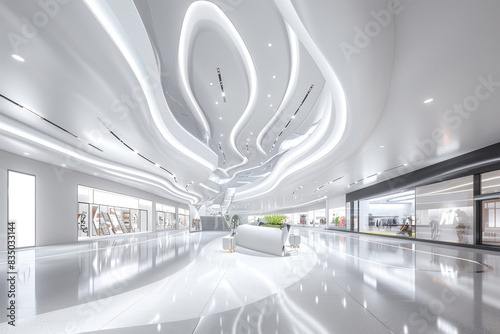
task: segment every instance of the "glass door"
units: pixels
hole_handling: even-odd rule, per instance
[[[486,200],[482,201],[482,244],[489,245],[500,246],[500,199],[493,199],[491,200]]]

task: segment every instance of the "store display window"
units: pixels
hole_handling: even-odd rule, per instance
[[[157,214],[156,219],[156,230],[172,229],[176,229],[175,212],[175,208],[176,207],[158,203],[156,205],[156,210]]]
[[[188,227],[189,215],[189,210],[180,208],[178,210],[179,224],[179,228],[181,228]]]
[[[359,232],[406,237],[415,237],[415,191],[411,190],[377,197],[359,201]]]
[[[496,246],[500,246],[500,196],[497,196],[491,199],[481,201],[481,206],[482,210],[481,215],[481,222],[482,244]],[[481,175],[481,194],[491,194],[500,193],[500,171],[493,171],[495,172],[486,173]]]
[[[345,229],[346,227],[346,214],[345,207],[341,207],[337,208],[331,209],[329,211],[329,221],[328,228],[339,229]]]
[[[460,243],[469,244],[473,244],[473,175],[416,188],[416,210],[417,238],[431,240]]]
[[[82,186],[78,186],[78,198],[77,229],[79,238],[127,234],[131,233],[144,232],[148,230],[148,211],[143,209],[139,199]],[[134,207],[128,207],[116,205],[118,203],[125,203]],[[149,201],[143,201],[145,204]]]

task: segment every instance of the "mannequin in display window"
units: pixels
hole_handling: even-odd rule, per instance
[[[451,208],[446,211],[442,213],[440,223],[440,225],[455,225],[458,223],[456,211]]]

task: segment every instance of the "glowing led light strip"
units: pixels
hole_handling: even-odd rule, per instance
[[[196,202],[196,198],[180,192],[177,188],[173,187],[162,179],[150,175],[146,173],[134,171],[134,170],[121,167],[97,160],[72,151],[47,140],[41,138],[5,123],[0,122],[0,130],[7,132],[30,141],[71,157],[96,166],[134,175],[157,182],[164,184],[172,195],[179,197],[184,200]]]
[[[309,89],[305,96],[294,113],[286,124],[273,143],[271,148],[270,151],[271,153],[279,139],[283,133],[287,128],[292,121],[296,116],[298,112],[299,112],[310,93],[314,86],[314,84],[312,84]]]
[[[218,194],[220,192],[216,190],[212,188],[211,188],[208,186],[202,183],[199,183],[200,186],[208,190]]]
[[[195,98],[190,87],[188,68],[189,52],[191,48],[193,34],[200,25],[210,25],[214,27],[216,31],[226,34],[234,44],[242,60],[247,73],[249,84],[249,97],[247,105],[240,118],[233,128],[230,135],[229,144],[232,150],[243,159],[242,163],[233,166],[225,170],[226,174],[230,169],[236,168],[247,163],[249,159],[241,153],[236,146],[236,135],[240,132],[242,127],[247,121],[256,106],[257,94],[257,73],[252,59],[248,50],[241,37],[232,23],[220,8],[211,2],[205,1],[195,1],[189,7],[184,18],[179,45],[179,71],[181,82],[181,91],[190,105],[195,110],[195,115],[201,122],[205,130],[210,133],[209,127],[205,117]]]
[[[215,170],[215,166],[207,160],[195,153],[174,136],[165,124],[162,117],[160,107],[154,91],[151,88],[151,73],[149,73],[138,51],[134,46],[134,44],[110,7],[107,2],[96,0],[84,0],[87,6],[97,19],[121,52],[134,73],[142,89],[149,107],[149,110],[155,125],[162,136],[175,148],[180,152],[196,162],[201,164],[211,170]],[[171,113],[167,103],[165,103],[161,105]],[[176,122],[175,117],[172,116],[172,121]],[[186,134],[192,137],[186,130]],[[176,124],[183,129],[178,123]]]
[[[327,199],[327,196],[323,196],[323,197],[308,202],[290,206],[284,207],[280,207],[279,210],[281,212],[286,209],[290,209],[303,207],[308,205],[323,201]],[[278,210],[274,210],[270,211],[261,211],[261,213],[271,212],[275,212]]]
[[[282,180],[303,168],[316,162],[337,146],[345,131],[347,120],[347,104],[345,94],[342,85],[328,61],[314,42],[305,28],[290,1],[291,0],[274,0],[280,12],[294,30],[303,44],[309,52],[323,74],[326,80],[325,89],[329,89],[330,93],[327,99],[325,108],[326,112],[317,132],[322,136],[328,131],[332,134],[326,141],[326,145],[323,145],[320,150],[308,156],[308,159],[303,159],[291,167],[287,169],[294,159],[299,157],[315,144],[317,137],[312,138],[315,134],[312,135],[308,143],[303,143],[292,151],[288,152],[286,156],[278,162],[277,166],[269,178],[255,187],[247,189],[237,194],[237,201],[245,200],[266,194],[275,189]],[[332,129],[328,129],[331,119],[330,113],[333,108],[333,103],[335,106],[335,122]],[[322,96],[326,93],[324,89]],[[326,123],[326,128],[322,125]]]
[[[262,146],[262,143],[264,136],[279,117],[284,109],[289,103],[292,98],[297,86],[299,73],[300,55],[300,48],[299,41],[295,33],[291,27],[286,23],[286,29],[288,34],[291,56],[290,77],[288,85],[281,103],[273,117],[266,125],[263,129],[259,134],[257,138],[256,144],[258,149],[262,154],[267,155],[265,151]]]

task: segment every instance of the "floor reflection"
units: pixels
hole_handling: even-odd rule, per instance
[[[500,326],[500,275],[497,270],[500,253],[422,243],[404,239],[395,239],[316,229],[296,228],[293,233],[302,235],[302,246],[278,263],[271,258],[245,255],[244,260],[231,261],[233,254],[223,253],[217,239],[226,233],[211,232],[147,235],[19,251],[18,287],[19,317],[29,319],[35,315],[56,310],[64,315],[64,309],[112,296],[129,303],[113,317],[116,326],[124,327],[112,329],[110,319],[102,320],[99,331],[113,333],[156,333],[160,332],[191,333],[489,333],[498,333]],[[132,303],[127,298],[149,284],[160,281],[167,277],[171,278],[157,287],[158,291],[135,297],[143,302]],[[6,263],[0,263],[0,279],[5,279]],[[1,307],[7,306],[2,298]]]

